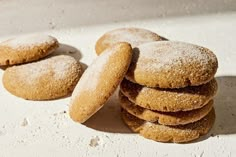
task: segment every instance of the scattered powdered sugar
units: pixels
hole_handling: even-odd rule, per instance
[[[161,41],[157,42],[154,42],[148,43],[141,45],[138,47],[139,51],[135,50],[134,55],[133,62],[137,61],[136,65],[136,69],[138,68],[142,69],[146,71],[157,72],[163,70],[168,70],[178,65],[180,66],[186,64],[197,63],[203,65],[203,66],[208,64],[210,60],[216,59],[208,55],[210,54],[205,53],[200,49],[201,47],[194,45],[186,43],[181,42],[169,41]]]
[[[58,79],[62,79],[66,77],[66,75],[68,72],[69,71],[70,71],[74,64],[75,66],[76,62],[74,59],[75,58],[69,57],[66,59],[61,60],[54,62],[56,63],[51,65],[51,66],[54,72],[54,78]]]
[[[96,89],[98,84],[99,84],[99,80],[102,72],[104,71],[105,65],[109,62],[109,58],[117,51],[114,50],[118,47],[114,47],[112,48],[106,49],[101,55],[97,57],[94,61],[86,70],[80,79],[80,80],[76,86],[72,94],[72,100],[71,98],[72,102],[80,92],[85,91],[92,90],[92,91]]]
[[[159,40],[159,37],[155,33],[148,30],[137,28],[120,28],[122,29],[117,29],[109,32],[106,34],[108,34],[107,38],[105,38],[104,42],[107,43],[109,43],[122,42],[122,41],[130,43],[133,46],[131,47],[135,47],[139,45],[147,42],[151,42],[154,41]]]
[[[60,79],[64,79],[72,68],[77,64],[76,60],[73,57],[64,55],[58,55],[60,56],[56,56],[39,61],[38,62],[30,63],[23,65],[18,66],[14,67],[17,68],[18,72],[20,78],[18,79],[23,79],[29,83],[33,83],[36,80],[46,75],[53,75],[53,79],[59,80]]]
[[[10,39],[1,43],[1,45],[4,45],[9,46],[13,48],[28,47],[38,46],[42,44],[50,44],[55,42],[57,40],[54,37],[46,35],[40,34],[35,34],[33,35],[28,35],[22,36],[12,39]]]

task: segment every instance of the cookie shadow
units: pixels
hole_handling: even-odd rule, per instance
[[[212,132],[212,135],[221,135],[236,134],[236,86],[236,76],[221,76],[216,78],[218,83],[219,89],[217,94],[215,98],[215,105],[214,103],[216,114],[216,119],[215,124],[211,132]]]
[[[80,50],[70,45],[62,43],[60,43],[59,48],[57,48],[53,54],[52,55],[52,56],[61,55],[68,55],[74,58],[78,61],[79,61],[83,68],[83,70],[86,70],[88,66],[88,65],[80,61],[81,57],[82,59],[82,54]]]
[[[60,43],[58,48],[53,52],[52,56],[61,55],[68,55],[74,58],[78,61],[80,61],[81,57],[82,59],[82,54],[80,50],[70,45],[62,43]]]
[[[10,66],[0,66],[0,69],[4,71]]]
[[[125,125],[121,117],[121,109],[119,104],[118,95],[117,97],[118,93],[117,90],[109,99],[106,103],[103,108],[102,108],[88,120],[83,124],[87,126],[87,127],[100,131],[114,133],[132,133],[129,128]]]
[[[216,77],[216,78],[218,85],[218,91],[216,96],[214,99],[214,106],[216,115],[216,119],[213,127],[207,135],[203,136],[194,142],[199,142],[205,140],[210,137],[215,137],[215,135],[218,139],[220,135],[231,135],[236,134],[236,84],[236,76],[218,76],[220,77]]]

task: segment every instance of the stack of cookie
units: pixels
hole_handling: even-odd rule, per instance
[[[122,116],[124,121],[132,131],[140,133],[144,137],[157,141],[166,142],[187,142],[198,138],[208,132],[213,125],[215,117],[213,106],[213,98],[217,91],[217,83],[214,78],[217,68],[217,58],[211,51],[205,48],[187,43],[170,41],[164,41],[160,42],[153,42],[141,45],[134,49],[133,50],[133,59],[125,78],[120,85],[119,97],[122,108]]]
[[[96,53],[99,55],[107,48],[119,42],[124,41],[130,43],[133,49],[133,55],[132,60],[125,78],[120,85],[119,97],[122,110],[122,116],[124,121],[132,131],[140,133],[144,137],[157,141],[166,142],[187,142],[198,138],[208,132],[213,125],[215,117],[213,106],[213,98],[217,91],[217,83],[214,78],[218,65],[217,58],[209,49],[191,44],[180,42],[168,41],[164,38],[151,31],[137,28],[121,28],[106,33],[96,42]]]
[[[35,100],[48,100],[63,97],[68,95],[72,92],[82,73],[82,67],[76,59],[70,56],[66,55],[48,56],[56,50],[59,46],[57,39],[51,36],[39,34],[35,34],[33,35],[29,35],[23,36],[16,38],[10,39],[0,43],[0,67],[4,66],[6,69],[3,76],[3,84],[6,89],[11,93],[16,96],[26,99]]]

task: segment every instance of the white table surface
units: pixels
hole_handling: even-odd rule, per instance
[[[115,156],[119,157],[128,156],[171,156],[180,157],[184,156],[199,157],[211,157],[215,156],[224,157],[236,156],[236,42],[236,0],[213,0],[209,1],[201,0],[181,0],[177,1],[169,0],[154,0],[144,1],[140,0],[128,1],[90,0],[86,1],[78,0],[30,0],[0,0],[0,41],[15,36],[34,33],[43,33],[55,36],[62,44],[58,52],[65,53],[69,51],[74,51],[73,56],[88,66],[96,56],[94,46],[97,39],[105,32],[112,29],[131,26],[149,29],[169,39],[183,41],[197,44],[208,47],[215,52],[219,61],[219,68],[216,76],[219,86],[219,91],[215,99],[216,121],[214,127],[208,135],[192,143],[184,144],[158,143],[144,138],[129,131],[120,118],[120,110],[116,95],[109,99],[104,107],[83,125],[73,122],[67,114],[69,98],[65,98],[51,101],[29,101],[18,98],[7,92],[0,82],[0,157],[17,156],[42,156],[49,157],[54,156],[58,157],[67,156]],[[0,68],[0,78],[5,70]]]

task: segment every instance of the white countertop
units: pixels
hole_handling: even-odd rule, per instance
[[[152,141],[130,132],[120,118],[120,110],[116,95],[109,99],[106,105],[84,125],[73,122],[67,114],[69,98],[65,98],[51,101],[29,101],[13,96],[5,90],[0,81],[0,157],[17,156],[51,156],[61,157],[66,156],[115,156],[119,157],[128,156],[171,156],[180,157],[184,156],[199,157],[211,157],[215,156],[224,157],[236,156],[236,42],[236,0],[217,0],[205,1],[183,0],[177,1],[165,0],[156,0],[144,1],[140,0],[128,1],[90,0],[86,1],[78,0],[43,0],[39,1],[15,0],[0,0],[0,41],[13,36],[38,32],[54,35],[63,44],[58,51],[77,51],[73,55],[83,63],[89,65],[96,56],[94,48],[96,40],[105,32],[116,28],[133,26],[149,29],[171,40],[178,40],[198,44],[209,48],[215,52],[219,61],[219,68],[216,76],[219,86],[219,91],[215,99],[216,121],[214,126],[209,134],[192,143],[182,144],[161,143]],[[0,78],[4,71],[0,68]]]

